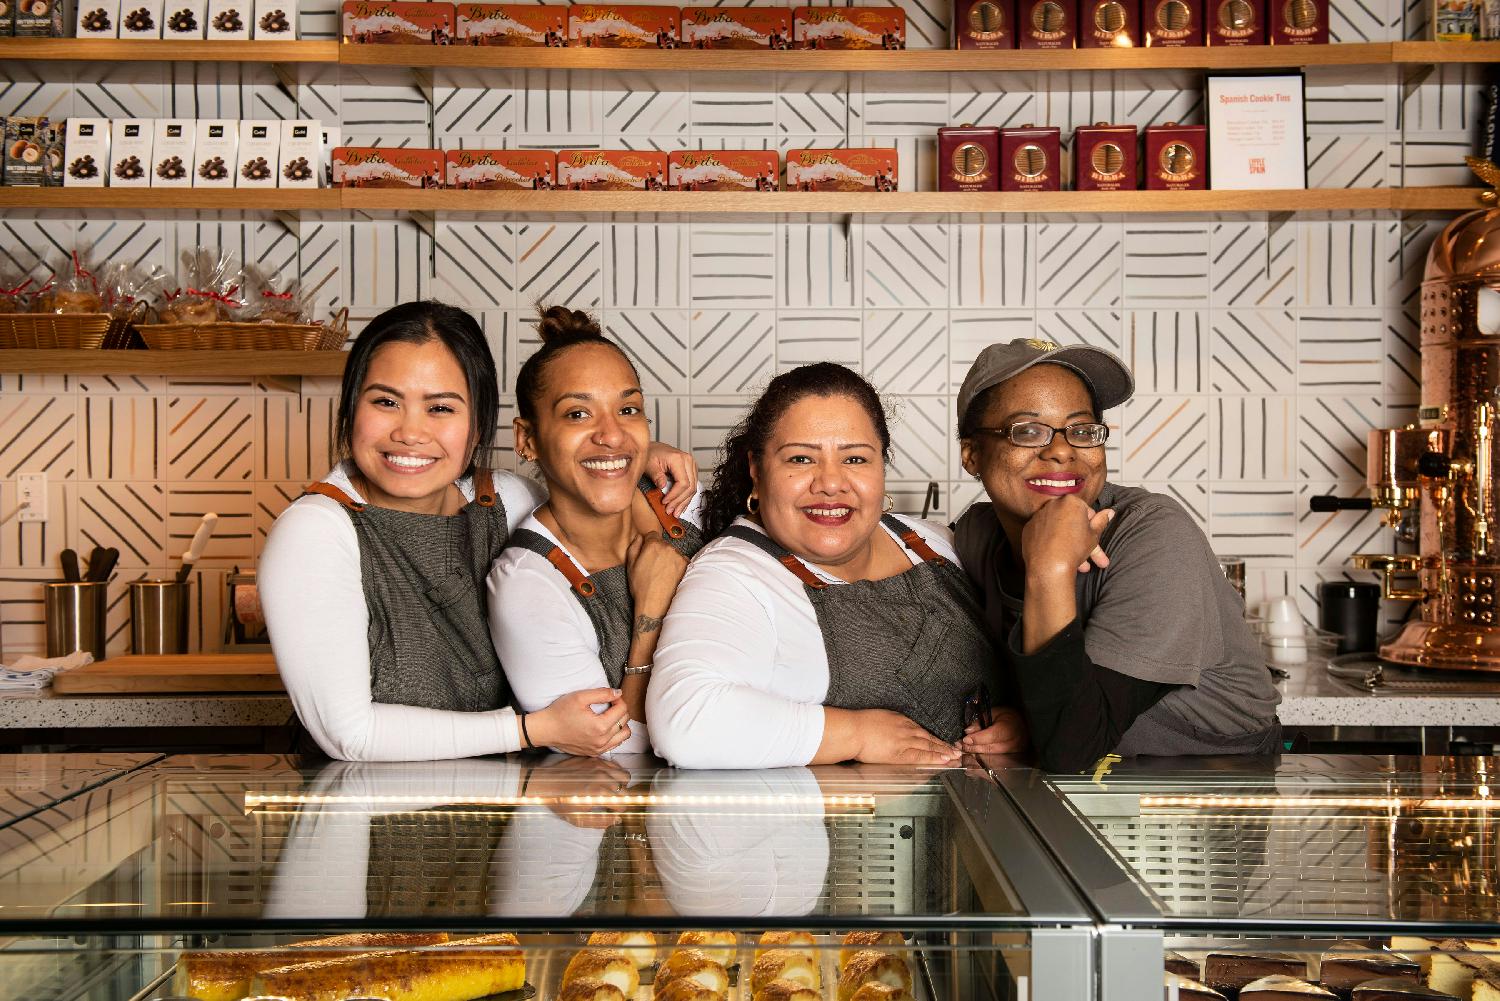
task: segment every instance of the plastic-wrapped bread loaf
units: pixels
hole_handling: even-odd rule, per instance
[[[721,931],[693,930],[680,933],[677,942],[678,946],[696,949],[715,962],[726,968],[735,965],[737,958],[738,939],[734,932]]]
[[[591,976],[581,976],[563,984],[557,1001],[629,1001],[626,994],[616,985]]]
[[[753,959],[758,962],[765,953],[775,949],[786,949],[801,953],[817,963],[818,954],[815,937],[809,932],[793,930],[772,930],[761,934]]]
[[[524,956],[514,935],[496,934],[455,941],[423,951],[394,950],[285,966],[259,973],[252,982],[250,992],[257,995],[294,997],[301,1001],[340,1001],[351,996],[375,995],[393,1001],[466,1001],[521,988],[525,982]]]
[[[183,953],[177,961],[173,984],[173,994],[205,1001],[237,1001],[249,994],[251,981],[259,972],[298,963],[298,956],[290,950],[311,949],[347,950],[352,949],[383,949],[435,945],[447,942],[450,937],[445,933],[368,933],[336,936],[294,943],[272,949]]]
[[[906,944],[903,934],[896,931],[859,930],[847,933],[842,940],[843,947],[839,956],[839,967],[841,971],[849,962],[852,957],[860,952],[869,950],[884,951],[898,949]],[[896,953],[904,958],[904,954]]]
[[[682,978],[722,995],[728,992],[729,980],[725,967],[700,950],[690,948],[679,948],[657,968],[653,984],[658,994],[667,985]]]
[[[629,998],[634,996],[640,985],[639,971],[635,963],[624,950],[607,948],[585,948],[576,953],[564,971],[562,981],[564,985],[578,978],[592,977],[615,986]]]
[[[822,1001],[821,991],[791,980],[779,979],[766,984],[754,993],[752,1001]]]
[[[592,933],[588,940],[587,945],[614,948],[625,952],[635,963],[638,969],[648,968],[655,963],[657,954],[657,939],[653,933],[644,931],[600,931]]]
[[[838,990],[838,1001],[852,1001],[859,989],[868,983],[877,983],[895,987],[906,993],[910,993],[912,980],[908,964],[901,958],[890,953],[873,951],[860,952],[851,957],[842,970]]]
[[[761,954],[754,964],[751,975],[751,992],[757,992],[775,980],[788,980],[816,990],[821,986],[821,976],[817,958],[793,949],[772,949]]]

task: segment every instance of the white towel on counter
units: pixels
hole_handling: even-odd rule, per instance
[[[57,674],[92,663],[94,659],[90,652],[78,651],[63,657],[53,658],[42,658],[26,655],[17,658],[9,665],[0,665],[0,694],[7,692],[35,692],[49,687]]]

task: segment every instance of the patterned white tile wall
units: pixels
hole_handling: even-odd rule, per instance
[[[1219,552],[1247,558],[1254,594],[1296,593],[1310,611],[1318,580],[1345,574],[1348,553],[1390,545],[1374,514],[1310,514],[1312,493],[1361,491],[1366,429],[1410,419],[1417,396],[1416,302],[1425,252],[1443,219],[1359,213],[1331,216],[993,217],[686,219],[672,216],[440,218],[430,231],[401,217],[306,215],[295,233],[273,219],[229,213],[12,213],[0,220],[0,260],[26,266],[85,241],[108,256],[172,267],[181,249],[209,242],[269,266],[303,272],[326,310],[350,308],[353,328],[395,302],[429,295],[472,308],[487,332],[508,394],[522,359],[535,348],[534,303],[553,300],[593,309],[642,370],[658,435],[692,451],[705,470],[747,401],[776,371],[827,358],[859,368],[888,395],[895,421],[890,486],[902,510],[919,511],[936,481],[935,516],[955,516],[981,492],[962,472],[952,435],[954,395],[971,358],[987,343],[1025,335],[1106,346],[1129,361],[1139,395],[1115,414],[1108,459],[1115,478],[1172,494],[1196,517]],[[303,67],[292,81],[256,65],[68,64],[0,65],[0,115],[307,117],[341,121],[346,141],[405,145],[774,149],[878,143],[898,146],[904,189],[932,187],[934,129],[960,120],[1002,125],[1202,121],[1198,73],[1018,72],[898,75],[829,73],[728,74],[442,70],[428,84],[397,68]],[[126,643],[123,581],[170,572],[202,511],[223,518],[200,581],[208,596],[193,635],[210,649],[219,641],[224,573],[254,562],[275,515],[327,466],[336,381],[0,375],[0,518],[13,507],[15,473],[42,469],[50,475],[52,518],[46,525],[0,525],[0,654],[34,651],[42,642],[37,588],[63,549],[115,543],[123,551],[111,620],[116,650]],[[1314,68],[1308,74],[1311,179],[1316,186],[1461,184],[1479,97],[1474,67],[1423,70]],[[1339,0],[1332,29],[1341,42],[1413,36],[1423,7],[1394,0]],[[946,45],[946,6],[905,0],[913,48]],[[303,37],[333,37],[335,4],[310,4],[300,12]],[[513,406],[507,395],[499,443],[508,457]]]

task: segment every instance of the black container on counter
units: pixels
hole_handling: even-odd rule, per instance
[[[1330,581],[1319,585],[1320,629],[1338,634],[1337,654],[1375,651],[1377,644],[1377,631],[1380,609],[1380,587],[1372,582]]]

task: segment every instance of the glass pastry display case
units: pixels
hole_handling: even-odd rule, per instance
[[[1100,916],[1102,996],[1258,1001],[1349,999],[1364,1001],[1500,1000],[1499,799],[1495,758],[1302,756],[1270,762],[1242,759],[1120,762],[1099,776],[1045,776],[1030,770],[997,770],[992,773]]]
[[[509,758],[411,764],[302,764],[295,758],[208,756],[164,759],[0,828],[0,998],[148,1001],[165,998],[450,1001],[580,998],[896,1001],[1084,1001],[1095,992],[1096,919],[988,773],[843,767],[746,772],[682,772],[642,759]]]

